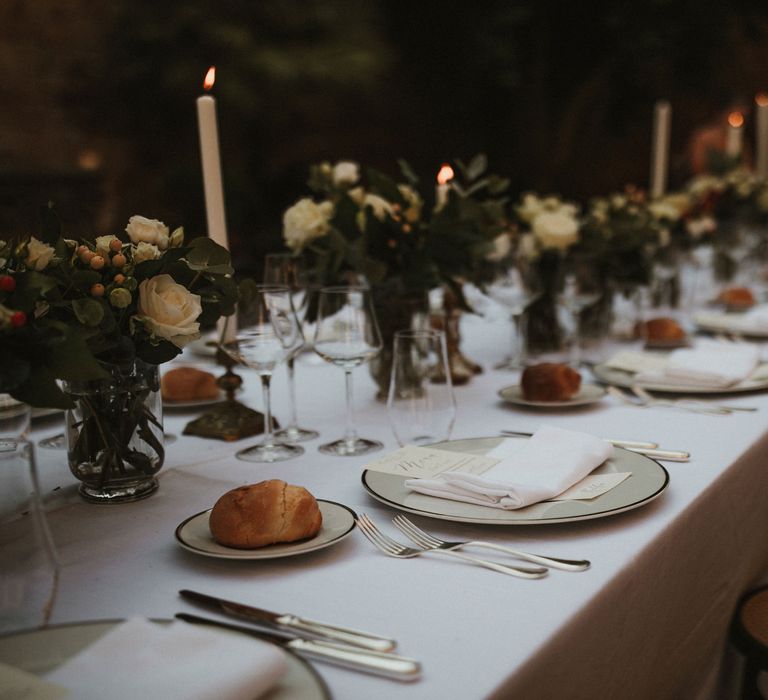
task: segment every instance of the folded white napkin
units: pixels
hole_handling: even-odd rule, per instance
[[[121,624],[64,664],[45,676],[47,680],[67,688],[79,700],[135,700],[139,698],[164,698],[170,700],[252,700],[264,694],[275,686],[287,669],[284,653],[276,646],[247,636],[176,622],[165,625],[157,624],[135,617]]]
[[[742,314],[732,322],[732,327],[736,330],[742,330],[746,332],[751,330],[758,331],[768,331],[768,304],[763,304],[754,307]]]
[[[516,441],[506,441],[487,456],[505,457],[482,475],[454,472],[444,473],[433,479],[410,479],[405,482],[406,487],[428,495],[475,504],[510,510],[524,507],[558,495],[582,479],[612,455],[613,447],[606,441],[588,434],[553,427],[543,426],[538,429],[531,438],[518,446]],[[505,455],[511,444],[516,448],[512,454]]]
[[[722,388],[730,386],[746,379],[753,373],[759,363],[759,351],[756,345],[745,343],[736,343],[704,339],[698,342],[695,348],[676,350],[670,354],[663,369],[639,372],[634,377],[640,383],[684,385],[703,387]]]

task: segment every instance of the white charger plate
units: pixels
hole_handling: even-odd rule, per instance
[[[534,401],[525,399],[520,385],[510,385],[499,390],[498,394],[505,402],[526,407],[545,409],[556,409],[578,407],[595,403],[601,400],[606,394],[606,388],[593,384],[582,384],[578,392],[571,399],[560,401]]]
[[[635,380],[635,373],[620,369],[609,367],[605,364],[598,364],[591,369],[595,378],[602,382],[616,386],[627,388],[639,386],[647,390],[675,394],[726,394],[756,391],[768,389],[768,363],[763,363],[756,368],[751,377],[737,384],[720,388],[709,386],[665,383],[639,382]]]
[[[700,330],[712,333],[731,333],[746,337],[758,339],[764,339],[768,338],[768,330],[757,328],[742,328],[739,322],[743,318],[743,313],[736,312],[726,313],[699,312],[693,315],[693,321],[697,328]]]
[[[594,474],[624,472],[631,472],[631,476],[609,491],[591,500],[547,501],[516,510],[505,510],[444,499],[417,493],[406,488],[405,481],[407,477],[365,470],[362,475],[363,486],[372,497],[394,508],[419,515],[450,521],[494,525],[537,525],[567,523],[610,516],[646,505],[662,494],[669,482],[669,475],[664,466],[644,455],[615,447],[613,457],[594,470]],[[484,455],[504,440],[529,438],[486,437],[447,441],[430,445],[434,448],[472,454]]]
[[[314,537],[296,542],[276,544],[254,549],[240,549],[228,547],[218,544],[212,537],[209,526],[210,508],[183,521],[176,529],[175,536],[178,542],[183,548],[200,555],[217,558],[245,560],[273,559],[300,555],[334,545],[349,535],[355,527],[355,513],[345,505],[331,501],[317,499],[323,520],[320,532]]]
[[[17,632],[0,637],[0,661],[33,674],[42,675],[61,665],[92,644],[119,624],[120,620],[107,621],[93,621],[59,625],[42,629]],[[331,700],[331,695],[323,679],[311,665],[291,652],[285,650],[289,669],[278,685],[262,698],[266,700]],[[224,634],[238,634],[224,630],[218,630]],[[154,621],[161,625],[166,621]]]

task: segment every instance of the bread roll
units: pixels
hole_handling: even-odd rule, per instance
[[[750,289],[745,287],[733,287],[722,290],[718,296],[718,301],[723,304],[729,307],[742,308],[746,308],[755,304],[756,300]]]
[[[686,332],[674,319],[666,317],[652,318],[642,323],[638,324],[637,335],[649,343],[667,343],[680,342],[686,340]]]
[[[217,399],[221,393],[214,374],[191,367],[180,367],[168,371],[161,377],[161,391],[163,399],[169,401],[183,401],[213,399]]]
[[[253,549],[281,542],[291,542],[315,536],[320,530],[322,523],[322,515],[316,500],[309,491],[302,487],[288,484],[281,480],[273,479],[233,489],[219,498],[211,511],[209,525],[214,540],[224,546],[242,549]]]
[[[579,391],[581,383],[581,375],[570,367],[559,363],[542,363],[525,368],[521,378],[521,386],[524,398],[530,401],[565,401],[571,398]]]

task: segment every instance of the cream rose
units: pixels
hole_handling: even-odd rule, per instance
[[[503,233],[492,240],[492,249],[485,255],[485,259],[490,262],[499,262],[508,256],[511,250],[512,244],[510,236],[505,233]]]
[[[137,319],[143,322],[145,327],[152,335],[169,341],[180,348],[200,337],[198,318],[202,312],[201,297],[192,293],[182,285],[175,282],[170,275],[162,274],[141,282],[138,289],[139,294]]]
[[[300,251],[310,242],[327,234],[330,229],[330,218],[333,212],[333,204],[327,201],[319,204],[308,198],[304,198],[285,211],[283,219],[283,236],[287,246],[294,251]]]
[[[139,263],[148,260],[157,259],[160,255],[159,248],[155,245],[144,242],[140,242],[133,248],[133,263]]]
[[[561,212],[545,212],[537,216],[532,223],[532,231],[543,247],[564,250],[578,240],[579,227],[577,220],[573,217]]]
[[[53,258],[55,252],[53,247],[33,237],[31,237],[27,247],[27,256],[25,262],[28,267],[36,271],[41,271],[46,268]]]
[[[394,214],[391,203],[385,199],[375,194],[367,193],[363,200],[363,207],[371,207],[374,215],[379,221],[384,221],[387,215],[392,216]]]
[[[112,235],[107,235],[103,236],[100,236],[95,239],[95,243],[96,251],[101,256],[106,258],[109,254],[111,250],[110,245],[113,240],[118,240],[116,236]]]
[[[522,220],[530,224],[539,215],[544,212],[544,206],[542,201],[534,194],[529,193],[524,195],[521,206],[520,204],[516,209],[518,214]]]
[[[146,218],[146,217],[135,215],[129,219],[129,223],[125,229],[130,238],[132,243],[136,244],[144,242],[156,245],[161,249],[168,248],[169,230],[167,226],[160,221]]]
[[[332,175],[333,183],[337,186],[348,186],[356,183],[359,179],[359,164],[349,161],[338,161],[333,167]]]

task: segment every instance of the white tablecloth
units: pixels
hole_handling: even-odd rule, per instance
[[[727,398],[735,404],[760,405],[760,411],[723,417],[623,406],[610,397],[589,408],[551,413],[519,410],[500,401],[496,390],[517,380],[513,374],[489,369],[506,353],[510,326],[469,317],[464,320],[463,349],[487,369],[467,386],[456,388],[459,411],[453,438],[494,435],[502,428],[533,431],[541,422],[610,437],[655,440],[665,447],[691,450],[690,463],[666,463],[672,482],[661,498],[643,508],[608,518],[571,524],[506,528],[476,526],[414,517],[415,522],[447,539],[483,538],[554,556],[591,559],[593,568],[583,574],[554,571],[544,580],[527,582],[436,557],[402,561],[382,556],[357,532],[334,547],[299,557],[267,561],[228,561],[202,557],[181,549],[174,539],[174,527],[188,516],[211,506],[219,495],[233,486],[275,477],[307,487],[316,497],[339,501],[387,527],[394,512],[368,496],[359,481],[365,458],[335,458],[318,453],[318,443],[341,435],[345,400],[342,372],[303,355],[298,365],[300,423],[321,430],[321,440],[305,443],[306,453],[298,459],[267,466],[236,460],[233,453],[254,439],[232,444],[183,436],[169,447],[157,494],[143,501],[120,506],[96,506],[79,501],[63,451],[38,450],[49,517],[62,562],[60,588],[51,623],[135,616],[166,618],[181,610],[200,612],[177,597],[178,589],[190,588],[255,605],[392,636],[398,640],[400,652],[423,661],[423,680],[407,685],[318,664],[336,699],[445,698],[675,698],[714,697],[713,684],[736,599],[767,568],[768,471],[766,467],[768,395],[755,394]],[[356,415],[360,434],[382,440],[390,451],[397,447],[365,367],[355,372]],[[274,380],[275,413],[285,419],[285,377],[281,371]],[[192,414],[166,413],[166,431],[179,435]],[[260,408],[260,393],[252,375],[243,401]],[[35,438],[61,430],[56,422],[42,425]]]

